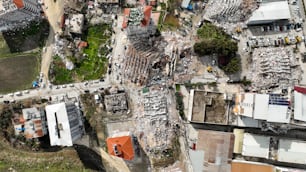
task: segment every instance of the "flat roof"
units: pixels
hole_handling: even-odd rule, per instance
[[[282,20],[291,18],[288,2],[286,1],[277,1],[273,2],[265,2],[261,3],[258,9],[253,12],[248,22],[248,24],[258,24],[263,23],[269,21]]]
[[[279,142],[278,156],[278,161],[292,163],[302,164],[306,164],[306,141],[290,140],[284,139],[280,139]]]
[[[268,113],[269,114],[267,120],[268,122],[285,123],[289,123],[290,121],[290,113],[288,113],[288,106],[284,105],[274,105],[270,104],[269,106]]]
[[[234,153],[238,153],[241,154],[242,152],[243,143],[244,133],[244,129],[234,129],[233,132],[235,136],[234,147],[233,153],[234,151]]]
[[[232,133],[214,131],[206,130],[197,130],[198,132],[198,137],[196,147],[197,150],[203,150],[204,152],[204,163],[207,163],[213,166],[215,165],[222,166],[229,163],[227,162],[232,159],[233,150],[234,142],[234,134]],[[215,167],[210,167],[213,168]]]
[[[231,164],[231,172],[274,172],[275,170],[274,166],[273,166],[269,164],[260,163],[256,162],[240,161],[233,160]]]
[[[190,0],[183,0],[181,4],[182,9],[183,8],[187,8],[190,3]]]
[[[255,100],[254,115],[254,119],[266,120],[268,115],[269,96],[268,94],[256,94],[255,96]]]
[[[46,114],[47,118],[48,126],[50,141],[50,145],[53,146],[57,145],[60,146],[71,146],[73,145],[72,140],[70,129],[70,127],[67,113],[65,103],[57,103],[59,104],[55,104],[46,106]]]
[[[254,98],[254,94],[252,93],[246,93],[242,94],[236,94],[235,101],[235,106],[233,110],[236,115],[241,115],[249,117],[253,117]]]
[[[260,128],[261,126],[260,127],[260,122],[258,120],[248,117],[242,116],[238,116],[237,119],[237,125],[243,127],[251,127]]]
[[[193,172],[203,172],[204,168],[203,163],[204,165],[204,151],[200,150],[195,151],[191,149],[189,149],[189,153],[192,167],[193,167]]]
[[[245,133],[244,136],[243,142],[242,155],[246,156],[255,157],[265,158],[268,159],[269,155],[269,149],[270,137],[263,136],[250,134],[251,133]]]
[[[305,121],[306,123],[306,94],[304,94],[300,92],[296,91],[294,91],[294,119],[296,120]]]

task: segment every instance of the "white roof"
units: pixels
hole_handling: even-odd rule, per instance
[[[248,117],[240,116],[238,116],[237,121],[238,124],[236,125],[243,127],[251,127],[260,128],[260,127],[259,123],[260,124],[258,120]]]
[[[57,103],[59,104],[55,104],[46,106],[46,114],[47,118],[48,126],[50,141],[50,145],[53,146],[57,145],[62,146],[71,146],[73,145],[72,140],[70,129],[70,127],[67,113],[65,103]],[[59,131],[59,135],[58,133],[57,131]]]
[[[306,95],[298,92],[296,90],[294,93],[294,119],[302,121],[305,121],[306,123]]]
[[[239,112],[237,112],[241,115],[249,117],[253,117],[254,98],[254,94],[252,93],[247,93],[238,95],[239,97]]]
[[[255,96],[255,100],[254,115],[254,119],[266,120],[268,115],[269,96],[268,94],[256,94]]]
[[[261,3],[259,8],[253,12],[252,16],[250,17],[248,25],[249,24],[254,24],[263,22],[268,21],[278,20],[285,19],[290,19],[291,17],[289,8],[288,3],[287,1],[277,1],[275,2],[271,2]]]
[[[257,135],[253,135],[245,132],[243,142],[242,155],[247,156],[255,157],[266,158],[266,160],[269,156],[269,149],[270,137],[263,136]]]
[[[288,106],[284,105],[271,105],[270,103],[268,110],[268,115],[269,113],[267,120],[269,122],[285,123],[289,123],[290,119],[290,114],[288,112]]]
[[[183,0],[181,4],[182,9],[183,8],[187,8],[190,2],[190,0]]]
[[[306,164],[306,143],[305,141],[289,140],[284,139],[280,139],[279,142],[278,157],[278,161],[285,162],[302,164]]]

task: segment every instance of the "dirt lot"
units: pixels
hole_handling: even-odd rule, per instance
[[[19,55],[14,57],[0,58],[0,92],[2,93],[14,91],[22,89],[30,88],[32,82],[38,74],[38,70],[39,66],[37,54],[26,54],[22,55]]]
[[[227,122],[227,117],[225,113],[226,111],[226,104],[224,100],[223,99],[223,94],[217,93],[208,93],[207,96],[211,96],[212,98],[212,103],[210,106],[206,106],[206,111],[205,122],[209,123],[213,123],[224,124]]]
[[[226,103],[223,99],[223,94],[217,93],[207,92],[207,93],[203,91],[195,91],[193,102],[193,110],[192,121],[197,122],[203,123],[204,122],[210,123],[225,124],[227,121],[227,116],[225,115],[226,109]]]

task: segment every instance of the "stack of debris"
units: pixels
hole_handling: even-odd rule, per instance
[[[254,90],[263,90],[278,87],[282,89],[285,89],[294,85],[297,84],[300,79],[300,74],[301,72],[299,67],[298,62],[293,53],[292,49],[290,48],[276,47],[278,48],[258,48],[254,50],[253,55],[253,62],[252,69],[250,73],[250,77],[248,77],[252,79],[252,85]]]
[[[171,145],[171,141],[173,133],[171,126],[169,123],[167,105],[166,92],[159,92],[156,91],[152,92],[148,92],[143,95],[144,114],[139,114],[138,119],[138,124],[139,138],[144,147],[146,152],[151,154],[155,156],[159,156],[158,152],[160,153],[165,150],[169,149]]]

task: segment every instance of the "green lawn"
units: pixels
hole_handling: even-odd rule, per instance
[[[93,26],[89,27],[86,39],[89,45],[83,52],[88,56],[76,65],[75,63],[75,68],[71,71],[67,70],[63,64],[59,60],[54,60],[54,69],[53,83],[57,84],[61,84],[70,83],[74,81],[80,81],[98,79],[106,73],[108,60],[106,58],[107,49],[104,45],[108,44],[108,40],[109,40],[111,36],[111,32],[107,33],[104,31],[109,30],[110,32],[110,25],[101,25]],[[97,55],[100,51],[100,57]]]
[[[9,56],[4,56],[0,55],[0,93],[4,93],[11,92],[19,90],[27,89],[31,88],[32,81],[35,80],[38,75],[40,67],[39,66],[38,54],[36,53],[33,53],[29,54],[9,54]]]

